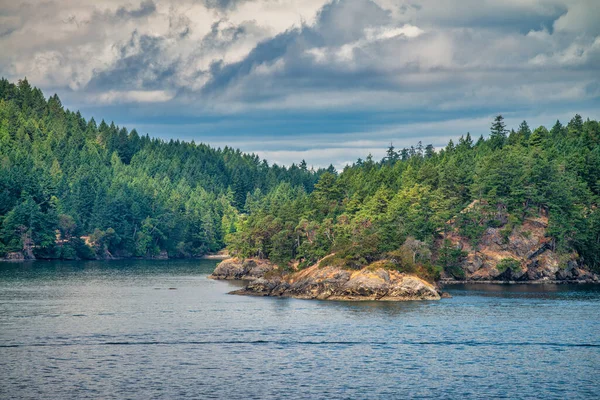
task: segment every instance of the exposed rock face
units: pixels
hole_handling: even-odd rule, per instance
[[[497,228],[490,227],[486,229],[477,246],[473,246],[469,240],[460,236],[457,229],[446,234],[445,238],[450,240],[454,247],[462,249],[467,255],[460,265],[460,274],[452,273],[445,271],[442,276],[442,281],[450,283],[454,281],[487,282],[505,281],[522,282],[600,282],[600,277],[587,269],[576,261],[576,254],[572,254],[569,260],[562,259],[556,252],[552,251],[551,239],[546,236],[548,224],[548,218],[542,215],[535,218],[526,218],[524,222],[507,233],[507,224]],[[515,260],[516,265],[512,268],[502,268],[501,262],[505,259]],[[497,219],[506,224],[505,220]]]
[[[232,292],[232,294],[287,297],[306,299],[337,300],[350,300],[354,301],[369,300],[394,301],[423,300],[440,300],[440,295],[433,285],[415,276],[405,274],[380,268],[372,269],[368,267],[357,271],[350,271],[335,267],[328,266],[320,268],[317,264],[304,270],[289,274],[275,274],[268,278],[258,278],[251,282],[243,289]]]
[[[263,277],[268,272],[277,270],[277,266],[266,260],[249,259],[243,260],[236,258],[231,258],[225,260],[218,264],[216,268],[208,278],[222,280],[254,280]]]
[[[24,254],[21,252],[10,252],[9,254],[8,252],[4,258],[0,258],[0,260],[5,261],[23,261],[26,259]]]

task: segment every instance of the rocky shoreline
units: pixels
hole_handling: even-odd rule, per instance
[[[230,292],[230,294],[255,296],[288,297],[303,299],[358,301],[392,301],[437,300],[450,296],[439,289],[446,285],[465,284],[531,284],[535,285],[552,284],[573,284],[600,283],[597,275],[587,271],[564,274],[563,279],[550,279],[546,277],[537,280],[485,279],[475,279],[461,280],[444,277],[434,285],[416,276],[378,267],[376,263],[359,270],[349,270],[338,267],[314,265],[308,268],[295,272],[286,272],[268,260],[230,258],[220,262],[209,278],[217,280],[235,280],[248,281],[244,288]]]
[[[553,280],[548,279],[548,280],[517,281],[511,280],[508,281],[504,280],[479,280],[481,281],[473,280],[440,280],[438,284],[443,285],[476,284],[513,285],[552,285],[585,284],[599,284],[600,281],[592,279],[568,280]]]
[[[355,301],[395,301],[438,300],[443,297],[434,285],[416,276],[388,270],[380,267],[367,267],[360,270],[351,271],[337,267],[327,266],[321,267],[317,264],[298,272],[284,273],[275,265],[265,260],[242,260],[233,258],[224,261],[219,264],[210,278],[224,280],[249,280],[247,286],[242,289],[231,292],[231,294],[260,296],[287,297],[306,299]]]
[[[459,283],[527,283],[531,284],[570,283],[600,283],[600,276],[589,268],[576,252],[560,254],[554,250],[552,238],[548,234],[548,215],[541,213],[527,217],[519,224],[509,224],[510,216],[502,209],[498,209],[493,218],[499,226],[486,228],[476,242],[460,234],[460,230],[455,222],[456,217],[450,221],[450,229],[442,234],[444,240],[452,249],[463,253],[458,263],[443,272],[441,281],[448,284]],[[484,214],[481,201],[475,200],[462,212],[477,210]],[[443,245],[441,240],[437,248]]]
[[[144,256],[140,257],[130,256],[113,256],[99,257],[87,259],[73,258],[75,259],[51,258],[27,258],[20,252],[15,252],[13,253],[9,253],[4,257],[0,257],[0,262],[9,262],[14,263],[38,261],[107,261],[130,260],[173,260],[182,259],[180,258],[169,257],[166,252],[162,252],[158,255],[154,256]],[[183,259],[225,260],[231,258],[227,252],[220,252],[218,253],[213,253],[197,256],[183,257]]]

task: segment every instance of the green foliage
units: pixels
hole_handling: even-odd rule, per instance
[[[502,147],[505,143],[507,138],[507,132],[503,116],[499,115],[495,117],[494,123],[492,123],[490,136],[489,140],[489,144],[492,149],[498,149]]]
[[[449,239],[445,239],[439,249],[438,260],[438,264],[448,273],[458,279],[463,279],[465,276],[464,270],[460,267],[462,262],[468,253],[464,251],[460,248],[452,245]]]
[[[512,225],[508,225],[499,231],[502,239],[502,243],[504,244],[508,244],[510,240],[510,236],[512,233],[513,229]]]
[[[500,261],[496,267],[498,271],[502,273],[508,269],[512,271],[516,272],[521,270],[521,266],[518,260],[516,260],[512,258],[505,258]]]
[[[0,79],[0,253],[23,251],[46,257],[76,258],[118,256],[154,256],[166,250],[171,257],[191,257],[218,250],[227,245],[232,253],[244,257],[265,257],[284,265],[291,261],[305,267],[334,252],[333,261],[355,269],[392,256],[398,269],[435,277],[438,265],[457,277],[463,251],[439,243],[452,220],[459,233],[476,245],[488,227],[501,228],[505,239],[526,216],[548,215],[551,246],[561,253],[577,252],[585,264],[600,269],[600,128],[597,121],[583,120],[578,114],[564,127],[558,120],[549,131],[544,127],[530,128],[526,122],[509,132],[501,115],[494,120],[488,140],[482,136],[474,143],[469,133],[435,152],[430,144],[396,150],[392,145],[379,163],[369,155],[338,173],[333,167],[316,171],[308,169],[305,162],[285,168],[231,148],[217,149],[201,144],[153,139],[104,121],[84,120],[79,113],[65,110],[56,94],[47,100],[24,80],[15,85]],[[82,243],[85,236],[90,247]]]
[[[394,259],[397,270],[414,271],[432,263],[427,260],[413,260],[410,251],[397,244],[415,241],[436,252],[436,264],[459,279],[463,273],[460,264],[466,253],[447,244],[434,248],[451,219],[459,234],[477,246],[487,227],[499,228],[505,242],[525,217],[548,213],[549,231],[554,248],[561,251],[575,250],[592,266],[598,265],[600,228],[597,206],[600,169],[600,135],[596,121],[572,122],[570,134],[558,123],[549,131],[542,127],[531,130],[524,121],[509,139],[503,119],[499,116],[494,122],[489,140],[481,138],[474,144],[469,134],[438,152],[432,152],[431,147],[419,145],[398,151],[390,146],[384,159],[376,163],[371,156],[345,168],[340,174],[330,173],[322,175],[312,194],[303,193],[277,197],[269,192],[258,193],[246,207],[249,212],[228,242],[233,251],[248,256],[276,257],[280,260],[297,260],[302,268],[329,254],[336,253],[322,262],[352,268],[359,268],[378,260]],[[275,230],[270,222],[274,219],[280,221]]]
[[[474,246],[478,245],[480,239],[489,224],[487,217],[479,208],[459,213],[456,217],[455,223],[459,230],[460,235],[470,240],[470,241]],[[495,219],[490,221],[496,221]],[[491,224],[495,226],[495,223]]]
[[[458,280],[463,280],[466,276],[466,274],[464,270],[458,265],[450,265],[444,268],[444,270],[451,276]]]
[[[309,193],[325,170],[308,170],[305,164],[287,168],[268,164],[252,154],[244,154],[232,148],[216,149],[200,144],[152,139],[111,123],[84,120],[80,113],[65,110],[56,94],[46,101],[38,89],[32,88],[25,79],[14,85],[2,78],[0,82],[0,254],[16,251],[43,258],[72,258],[151,256],[167,251],[172,258],[196,256],[224,248],[226,236],[233,234],[240,214],[244,213],[248,194],[257,190],[262,193],[271,192],[281,184]],[[281,233],[274,237],[273,248],[279,259],[290,259],[294,254],[286,250],[291,245],[289,235]],[[89,236],[89,248],[82,239]]]

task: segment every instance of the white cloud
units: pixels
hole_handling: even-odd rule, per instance
[[[96,95],[95,100],[100,103],[144,103],[159,103],[171,100],[174,96],[174,94],[167,91],[158,90],[150,91],[133,90],[131,91],[116,91],[113,90]]]
[[[235,120],[254,113],[277,116],[285,126],[287,113],[352,113],[401,115],[382,123],[383,129],[398,129],[394,134],[371,129],[367,143],[348,138],[343,146],[335,139],[323,141],[323,150],[311,153],[315,163],[325,159],[328,148],[338,164],[382,147],[375,142],[406,138],[414,141],[414,130],[433,137],[440,127],[423,122],[409,131],[398,128],[404,118],[416,114],[435,120],[459,120],[463,127],[496,113],[541,115],[562,109],[596,108],[600,97],[600,8],[597,0],[168,0],[102,0],[90,3],[75,0],[3,2],[0,6],[0,75],[16,81],[24,76],[49,94],[57,92],[65,103],[84,108],[98,117],[113,104],[113,118],[140,125],[147,115],[196,118],[214,117]],[[291,148],[294,140],[318,131],[318,126],[305,129],[301,124],[291,138],[269,152],[293,151],[301,153],[267,153],[278,160],[308,156],[302,152],[316,150]],[[471,118],[464,120],[457,117],[468,114]],[[249,144],[245,149],[256,150]]]
[[[365,29],[365,38],[367,42],[371,42],[376,40],[389,39],[400,36],[405,36],[410,38],[420,36],[424,31],[415,25],[406,24],[400,27],[383,27],[369,28]]]
[[[563,76],[571,74],[569,67],[587,67],[599,60],[599,12],[594,0],[484,0],[400,1],[378,0],[334,0],[331,4],[323,0],[169,1],[132,3],[128,0],[107,0],[91,3],[66,0],[43,3],[7,3],[2,6],[0,45],[5,50],[0,57],[0,72],[13,80],[26,76],[35,84],[56,89],[64,88],[85,92],[96,76],[109,74],[116,68],[124,74],[123,59],[147,52],[139,38],[159,38],[154,59],[144,58],[136,75],[120,81],[115,77],[113,86],[97,90],[160,90],[184,93],[192,101],[199,101],[188,92],[201,92],[225,67],[245,62],[258,44],[271,42],[281,54],[267,61],[257,60],[220,88],[221,96],[213,91],[210,102],[223,102],[222,106],[211,105],[211,109],[230,108],[232,102],[238,104],[237,110],[257,107],[256,103],[296,105],[302,109],[323,106],[322,100],[339,81],[322,77],[323,72],[339,71],[339,80],[348,73],[346,87],[356,95],[347,92],[343,95],[355,100],[367,90],[378,96],[382,85],[388,91],[404,92],[405,84],[414,92],[427,93],[436,102],[438,92],[452,86],[457,96],[469,88],[452,81],[468,81],[469,77],[452,75],[461,70],[476,79],[502,68],[506,77],[498,88],[508,90],[507,81],[512,80],[515,92],[524,82],[523,69],[564,67]],[[303,83],[302,103],[288,99],[298,93],[294,78]],[[284,43],[275,43],[280,35],[295,29],[299,33]],[[258,89],[251,81],[261,74],[260,100],[251,97]],[[344,106],[348,101],[331,101],[330,106]],[[375,78],[379,83],[375,86],[369,82]],[[433,92],[433,84],[443,86]]]
[[[568,7],[568,11],[554,22],[553,26],[556,31],[567,32],[573,32],[579,34],[583,33],[593,35],[600,35],[600,7],[597,0],[578,0],[580,1],[575,1]]]

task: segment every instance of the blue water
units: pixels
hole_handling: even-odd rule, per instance
[[[100,398],[106,399],[201,398],[242,399],[282,398],[442,398],[453,399],[486,398],[528,399],[600,398],[600,287],[588,286],[456,286],[447,288],[454,297],[437,302],[383,303],[358,303],[227,296],[239,283],[208,280],[215,261],[118,261],[0,264],[0,398],[61,399]]]

